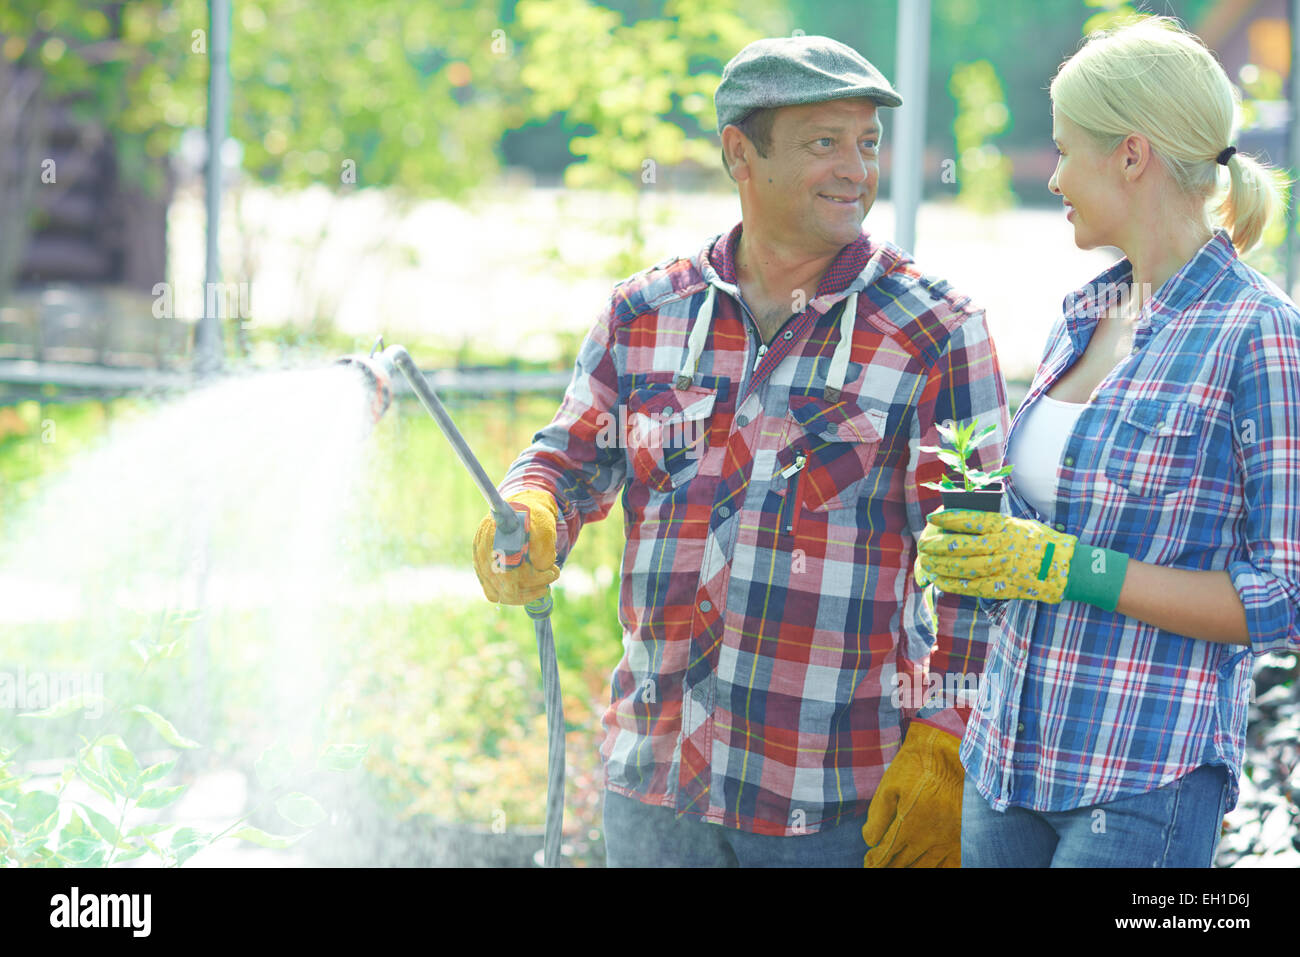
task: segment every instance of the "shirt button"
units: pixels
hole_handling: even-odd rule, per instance
[[[729,507],[724,505],[719,508],[718,512],[720,516],[725,519],[732,513]]]
[[[1074,457],[1067,456],[1064,460],[1064,465],[1069,466],[1073,466],[1075,461]]]
[[[789,340],[793,338],[793,330],[787,330],[783,335],[784,340]]]
[[[1054,528],[1059,532],[1065,532],[1065,527],[1063,523],[1055,523]]]
[[[711,611],[712,606],[710,601],[704,600],[699,603],[699,608],[701,612],[707,612]]]
[[[1017,727],[1017,732],[1024,732],[1025,726],[1023,722],[1018,722]]]
[[[739,414],[736,418],[735,423],[738,428],[744,428],[750,421],[748,417],[744,414]]]

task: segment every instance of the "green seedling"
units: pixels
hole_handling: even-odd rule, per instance
[[[983,489],[1012,472],[1012,466],[1005,465],[989,473],[972,466],[969,460],[975,449],[985,443],[997,430],[996,426],[990,425],[976,431],[979,425],[978,420],[973,420],[965,425],[953,426],[940,424],[935,427],[942,438],[952,445],[951,450],[935,446],[921,446],[920,451],[934,453],[951,470],[952,476],[946,475],[938,482],[921,483],[924,487],[940,491],[973,491]]]
[[[984,489],[1011,473],[1013,467],[1007,464],[989,473],[973,467],[970,460],[975,450],[986,442],[998,429],[994,424],[980,429],[978,420],[972,420],[964,425],[936,425],[936,431],[950,445],[950,449],[933,446],[921,446],[920,451],[934,453],[949,469],[952,475],[946,475],[938,482],[921,483],[924,487],[939,491],[970,492]],[[922,598],[933,629],[937,632],[938,620],[936,605],[937,588],[931,583],[923,589]]]

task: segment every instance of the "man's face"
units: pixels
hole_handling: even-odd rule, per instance
[[[882,131],[875,102],[861,97],[779,108],[773,121],[772,144],[767,157],[752,157],[745,224],[778,240],[801,246],[812,252],[834,252],[855,241],[860,234],[862,221],[876,198],[879,176],[879,148]]]

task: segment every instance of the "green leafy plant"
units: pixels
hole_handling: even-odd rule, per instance
[[[1012,472],[1012,466],[1005,465],[989,473],[972,466],[970,459],[975,450],[986,442],[998,430],[994,424],[980,429],[978,420],[972,420],[964,425],[937,424],[936,429],[941,437],[950,445],[950,449],[933,446],[921,446],[921,451],[933,453],[951,470],[951,476],[946,475],[938,482],[921,483],[923,487],[939,491],[968,492],[982,490]],[[924,588],[922,598],[932,626],[937,631],[936,587],[931,583]]]
[[[921,451],[933,453],[949,468],[955,477],[944,476],[939,482],[922,483],[923,487],[941,491],[975,491],[986,487],[1011,473],[1013,467],[1005,465],[991,472],[986,472],[972,466],[969,460],[975,449],[984,444],[996,431],[996,426],[990,425],[978,431],[978,420],[973,420],[965,425],[948,426],[940,424],[935,427],[939,433],[953,448],[949,449],[933,446],[922,446]]]
[[[81,737],[81,746],[67,762],[52,789],[28,786],[29,778],[14,761],[15,749],[0,748],[0,866],[107,867],[152,854],[161,866],[179,866],[201,850],[227,837],[275,849],[289,848],[329,816],[317,800],[292,786],[307,771],[348,771],[359,767],[368,749],[366,745],[327,744],[306,768],[281,744],[266,749],[255,764],[256,777],[268,793],[265,800],[220,831],[209,832],[177,822],[150,820],[146,812],[165,808],[180,798],[189,785],[168,782],[180,753],[145,767],[120,733],[106,733],[91,739]],[[87,709],[102,710],[111,719],[142,718],[164,742],[177,752],[202,748],[201,744],[181,734],[166,717],[144,704],[117,705],[100,694],[82,694],[69,697],[47,708],[18,715],[27,720],[55,721]],[[174,656],[184,637],[170,634],[171,641],[133,641],[132,646],[147,668],[154,662]],[[247,822],[269,805],[300,832],[287,835],[272,834]],[[98,809],[68,793],[84,787],[103,800]],[[183,631],[198,615],[171,613],[168,624]]]

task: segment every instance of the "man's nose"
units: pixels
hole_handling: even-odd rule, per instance
[[[868,161],[856,146],[851,150],[846,150],[841,156],[837,165],[836,174],[842,178],[854,182],[864,182],[869,174]]]

